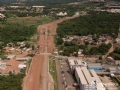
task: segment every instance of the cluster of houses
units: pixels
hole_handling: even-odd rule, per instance
[[[0,13],[0,18],[4,18],[6,16],[4,14]]]
[[[111,2],[113,3],[107,3],[105,4],[105,8],[104,9],[99,7],[97,7],[96,6],[95,11],[106,11],[112,13],[120,13],[120,3],[116,2],[118,3]]]
[[[30,46],[28,42],[17,42],[16,45],[12,43],[8,43],[5,48],[4,46],[2,50],[5,52],[6,52],[8,53],[3,56],[5,57],[1,57],[0,60],[0,75],[5,74],[5,75],[9,75],[9,73],[10,71],[15,74],[20,73],[22,69],[26,68],[27,66],[28,61],[32,59],[32,57],[31,59],[28,55],[27,57],[28,54],[32,54],[34,51],[31,46]]]
[[[26,47],[26,43],[24,42],[18,42],[16,47],[13,43],[12,43],[7,44],[7,46],[3,48],[4,51],[10,53],[15,52],[18,53],[16,52],[21,53],[25,52],[28,53],[32,53],[32,47],[30,46],[31,47]]]
[[[98,36],[100,37],[96,37],[96,35],[92,35],[82,36],[74,36],[76,35],[72,36],[67,36],[63,38],[62,37],[63,41],[71,42],[72,40],[76,40],[74,41],[78,44],[85,44],[85,42],[87,42],[92,45],[101,45],[103,43],[107,44],[111,42],[113,39],[111,36],[105,34],[103,35]]]
[[[0,9],[0,11],[14,11],[23,13],[28,12],[32,12],[30,13],[35,12],[42,12],[44,7],[46,6],[1,6]]]

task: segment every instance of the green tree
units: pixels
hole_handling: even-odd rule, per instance
[[[99,60],[102,60],[102,56],[99,56]]]
[[[61,45],[63,43],[63,39],[58,37],[57,40],[57,45]]]

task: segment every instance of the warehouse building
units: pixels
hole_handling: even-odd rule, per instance
[[[17,61],[27,61],[31,58],[27,57],[23,57],[25,58],[16,58]]]
[[[115,74],[116,73],[120,74],[120,67],[109,67],[108,70],[111,74]]]
[[[105,88],[102,83],[98,76],[94,70],[90,70],[90,71],[86,68],[88,67],[76,67],[75,72],[75,76],[80,87],[80,90],[105,90]]]
[[[88,64],[87,67],[89,70],[103,70],[103,66],[99,63],[95,64]]]
[[[80,90],[85,90],[87,85],[88,85],[86,80],[84,76],[80,67],[77,67],[76,69],[75,76],[77,80],[77,81],[80,85]]]
[[[87,65],[87,63],[83,61],[81,60],[83,59],[73,57],[69,57],[68,60],[68,64],[70,68],[72,73],[74,73],[76,67],[86,67]]]

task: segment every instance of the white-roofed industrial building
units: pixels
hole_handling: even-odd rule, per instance
[[[97,90],[105,90],[105,88],[98,76],[94,70],[90,70],[90,72],[94,78],[96,82],[96,86]]]
[[[88,84],[84,76],[80,67],[76,67],[75,76],[77,80],[78,83],[80,83],[80,90],[84,90],[86,88],[86,84],[87,86]]]
[[[76,67],[86,67],[87,65],[87,63],[82,60],[83,59],[73,57],[69,57],[68,60],[68,64],[70,68],[72,73],[74,73]]]
[[[92,70],[103,70],[103,66],[99,63],[95,64],[87,64],[88,69],[90,70],[94,69]]]
[[[27,57],[23,57],[25,58],[16,58],[17,61],[27,61],[31,58]]]
[[[105,90],[104,86],[100,84],[102,84],[102,83],[98,76],[94,70],[90,70],[90,71],[86,68],[88,67],[76,67],[75,72],[75,76],[80,87],[80,90]]]

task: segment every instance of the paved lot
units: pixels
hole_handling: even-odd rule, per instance
[[[68,90],[76,90],[74,86],[73,88],[73,85],[74,81],[70,73],[68,72],[69,68],[65,60],[60,61],[56,60],[56,65],[57,73],[58,85],[58,89],[61,90],[65,90],[65,85],[61,83],[64,82],[63,79],[63,77],[61,73],[61,67],[60,62],[62,65],[63,69],[66,81],[67,87]],[[64,87],[63,88],[63,86],[64,86]]]
[[[60,61],[55,60],[57,61],[55,61],[56,65],[57,76],[58,86],[58,90],[65,90],[65,85],[63,84],[63,80],[61,72],[61,67],[60,69],[61,65],[60,67]]]
[[[69,68],[65,60],[63,60],[62,63],[63,68],[66,79],[67,83],[68,86],[72,86],[74,82],[74,81],[71,74],[70,73],[69,71],[68,73]]]

